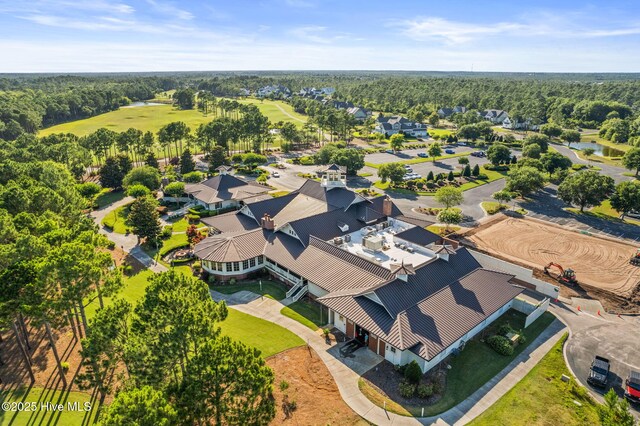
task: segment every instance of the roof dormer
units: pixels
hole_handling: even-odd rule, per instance
[[[326,169],[322,171],[321,186],[326,189],[339,188],[346,188],[346,168],[335,164],[332,164]]]

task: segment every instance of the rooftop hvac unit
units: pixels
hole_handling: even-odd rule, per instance
[[[384,227],[383,227],[382,223],[380,223],[376,225],[376,229],[377,231],[381,231]]]
[[[335,245],[340,245],[344,243],[342,242],[344,242],[342,237],[335,237],[333,241]]]
[[[383,229],[388,228],[390,226],[388,222],[387,221],[383,221],[382,223],[381,221],[381,225]]]
[[[370,236],[372,237],[367,237],[363,239],[362,243],[365,248],[369,249],[374,251],[381,250],[384,244],[384,239],[380,237],[376,236]]]
[[[351,236],[352,235],[348,234],[344,236],[344,241],[348,243],[351,242]]]

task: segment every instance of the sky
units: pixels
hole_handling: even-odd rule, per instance
[[[290,70],[394,70],[548,72],[640,72],[640,1],[547,1],[470,1],[448,0],[433,1],[373,0],[201,0],[0,0],[0,73],[27,72],[118,72],[163,71]]]

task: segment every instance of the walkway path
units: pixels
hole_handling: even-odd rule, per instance
[[[102,226],[101,222],[109,213],[118,208],[133,202],[134,198],[128,196],[101,209],[91,212],[91,216],[99,228],[99,232],[107,236],[108,239],[114,242],[117,247],[128,253],[145,266],[155,272],[163,272],[169,270],[165,266],[157,262],[143,251],[139,244],[136,236],[132,234],[126,235],[111,231]]]
[[[359,390],[358,383],[360,376],[353,368],[358,369],[357,361],[334,356],[337,351],[331,349],[336,344],[328,345],[320,335],[298,322],[280,314],[280,310],[289,302],[285,299],[282,303],[275,300],[241,292],[231,295],[211,291],[212,298],[217,301],[224,300],[234,309],[273,322],[286,328],[307,341],[308,345],[316,351],[332,375],[344,400],[352,409],[369,422],[378,425],[432,425],[464,425],[483,412],[500,398],[527,374],[564,334],[567,328],[559,321],[555,321],[499,374],[458,405],[438,416],[421,418],[407,417],[388,412],[369,401]],[[356,358],[363,356],[358,352]],[[383,359],[376,356],[379,362]]]

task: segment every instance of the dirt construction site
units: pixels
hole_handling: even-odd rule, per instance
[[[545,276],[542,272],[545,265],[553,262],[574,270],[577,276],[578,286],[565,286],[560,293],[566,296],[586,294],[599,300],[609,309],[622,309],[626,311],[638,311],[640,304],[640,266],[635,266],[630,263],[631,256],[635,254],[637,247],[618,240],[601,238],[573,231],[535,219],[501,216],[467,232],[462,235],[462,242],[481,251],[499,258],[527,267],[533,268],[537,277],[552,282],[550,277]]]

